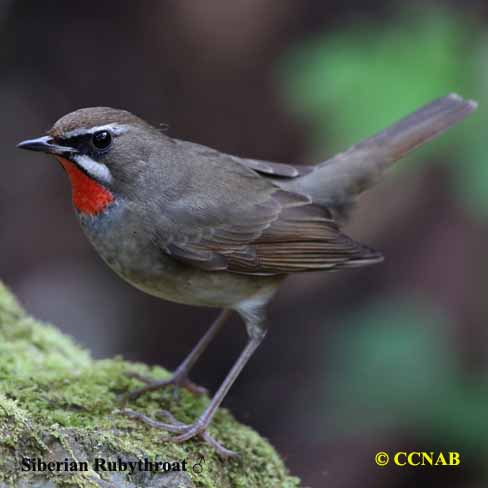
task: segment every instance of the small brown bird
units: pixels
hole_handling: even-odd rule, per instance
[[[79,109],[59,119],[45,136],[19,143],[18,148],[44,152],[55,156],[65,170],[71,182],[73,204],[85,234],[106,263],[125,280],[148,294],[180,303],[222,308],[223,312],[167,382],[140,378],[146,385],[130,394],[130,399],[172,383],[198,393],[202,390],[189,380],[189,371],[232,312],[237,312],[245,323],[249,338],[241,354],[205,410],[192,425],[181,424],[167,411],[167,423],[159,422],[126,408],[127,415],[176,434],[171,440],[180,443],[198,435],[211,444],[223,456],[235,456],[206,431],[211,420],[232,385],[266,334],[265,308],[283,279],[290,273],[360,267],[381,262],[383,255],[341,233],[340,222],[359,194],[378,180],[383,170],[413,149],[427,142],[463,119],[477,107],[476,103],[452,94],[427,105],[382,132],[315,166],[295,166],[232,156],[200,145],[173,139],[127,111],[102,107]]]

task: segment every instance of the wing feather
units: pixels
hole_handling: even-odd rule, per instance
[[[378,262],[383,258],[380,254],[354,241],[342,233],[328,208],[314,204],[309,196],[280,188],[273,180],[276,176],[292,178],[300,175],[300,171],[292,166],[253,160],[246,160],[224,155],[204,147],[192,144],[186,147],[185,158],[194,153],[198,161],[185,176],[187,182],[184,189],[171,205],[166,199],[160,206],[164,216],[156,230],[155,240],[163,251],[182,262],[209,271],[226,271],[245,274],[278,274],[336,268]],[[263,174],[274,175],[267,179]],[[207,197],[210,188],[212,199]]]

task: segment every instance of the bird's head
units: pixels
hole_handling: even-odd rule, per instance
[[[95,215],[103,211],[114,202],[119,189],[129,184],[141,171],[148,160],[154,138],[161,138],[159,131],[138,117],[126,111],[105,107],[83,108],[61,117],[44,136],[19,143],[18,148],[43,152],[54,156],[64,168],[70,180],[72,187],[73,204],[82,214]]]

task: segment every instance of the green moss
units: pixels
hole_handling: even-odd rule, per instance
[[[22,456],[62,461],[66,458],[89,461],[90,466],[95,457],[130,460],[141,458],[165,460],[179,460],[186,459],[189,467],[188,474],[194,486],[205,488],[246,487],[291,488],[300,486],[298,479],[289,476],[280,458],[271,446],[251,429],[236,422],[225,409],[219,411],[210,429],[229,448],[237,451],[242,455],[237,459],[222,461],[209,446],[197,440],[181,444],[160,441],[165,432],[149,428],[120,414],[121,395],[141,384],[125,374],[130,371],[161,378],[169,376],[165,370],[127,362],[119,358],[104,360],[93,360],[89,354],[52,326],[42,324],[27,316],[4,286],[0,284],[0,485],[15,486],[33,474],[21,472],[20,460]],[[168,409],[179,419],[185,422],[193,420],[204,408],[208,401],[207,397],[195,397],[185,391],[181,392],[176,402],[172,388],[142,396],[130,407],[154,417],[160,409]],[[101,479],[110,480],[109,486],[122,486],[122,481],[129,486],[148,486],[157,474],[145,473],[143,478],[135,479],[123,473],[97,473],[90,471],[74,473],[54,473],[47,476],[57,486],[101,486]],[[205,459],[201,473],[194,472],[191,468],[201,457]]]

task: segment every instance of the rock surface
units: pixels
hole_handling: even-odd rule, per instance
[[[0,283],[0,488],[55,488],[59,487],[146,488],[295,488],[300,486],[299,480],[289,475],[282,461],[273,448],[253,430],[236,422],[226,410],[219,411],[210,431],[229,448],[240,453],[239,459],[221,460],[209,446],[197,440],[178,445],[160,440],[165,432],[149,428],[120,414],[121,395],[141,384],[127,376],[127,372],[135,372],[163,379],[169,375],[165,370],[125,361],[121,359],[93,360],[88,353],[52,326],[40,323],[26,315],[9,291]],[[153,418],[161,408],[169,410],[181,421],[190,422],[203,410],[208,401],[207,397],[194,397],[183,390],[175,401],[172,388],[148,394],[129,405]],[[168,462],[159,470],[145,470],[154,461]],[[33,467],[55,467],[54,471],[33,471]],[[113,470],[103,470],[113,461]],[[132,473],[129,461],[135,468]]]

